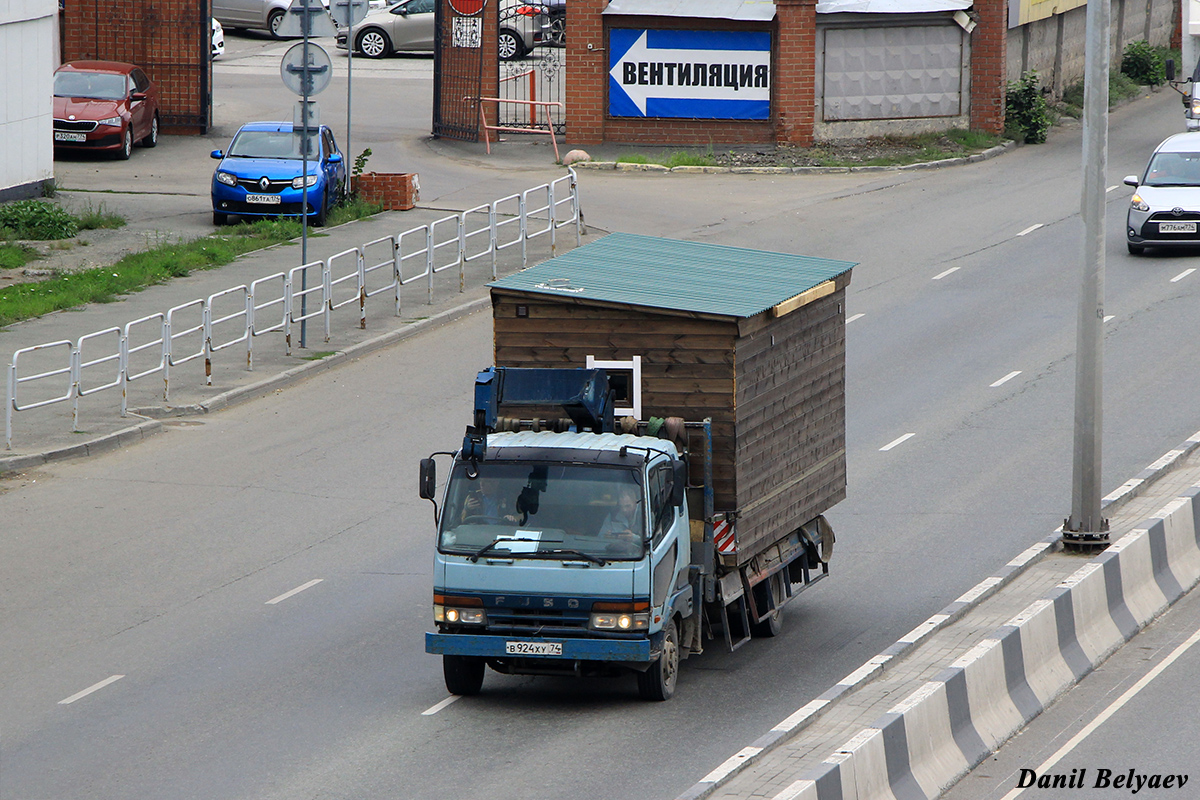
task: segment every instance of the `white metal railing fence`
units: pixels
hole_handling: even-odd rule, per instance
[[[242,344],[248,371],[253,369],[254,338],[271,332],[282,332],[286,354],[291,354],[292,327],[308,320],[321,320],[325,342],[331,341],[331,315],[343,308],[357,308],[360,329],[366,329],[366,305],[369,298],[389,294],[397,317],[401,312],[403,287],[423,280],[427,303],[433,303],[434,275],[458,267],[460,292],[465,289],[467,263],[491,257],[491,278],[497,277],[497,253],[519,245],[522,267],[528,266],[527,240],[548,234],[552,256],[556,253],[555,231],[573,223],[578,247],[582,226],[575,171],[568,169],[568,175],[517,194],[337,253],[325,260],[302,265],[129,322],[124,326],[85,334],[75,341],[55,341],[16,350],[9,364],[5,410],[6,450],[12,447],[14,413],[61,403],[72,404],[72,430],[79,430],[79,398],[111,389],[119,389],[121,417],[126,415],[129,383],[155,375],[161,375],[164,401],[169,401],[172,370],[188,362],[203,360],[206,385],[212,385],[213,354]],[[62,351],[62,363],[22,375],[20,362]],[[85,357],[84,349],[94,350],[108,339],[115,345],[109,351]],[[23,392],[49,394],[38,399],[23,399]]]

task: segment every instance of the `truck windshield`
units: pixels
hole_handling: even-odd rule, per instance
[[[439,549],[443,552],[475,556],[547,558],[594,561],[635,560],[642,558],[645,535],[643,491],[635,469],[589,465],[518,462],[486,462],[478,465],[478,478],[468,478],[466,463],[457,463],[453,469],[442,516]]]

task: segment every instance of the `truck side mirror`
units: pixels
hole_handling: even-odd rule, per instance
[[[419,495],[422,499],[434,500],[436,493],[436,469],[433,457],[420,460]]]
[[[673,476],[670,499],[672,506],[679,508],[684,502],[688,478],[688,472],[687,463],[682,460],[676,460],[673,464]]]
[[[1175,63],[1173,59],[1167,59],[1165,62],[1165,67],[1166,79],[1169,81],[1174,81],[1176,77]]]

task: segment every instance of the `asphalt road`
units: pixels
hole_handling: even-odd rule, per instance
[[[592,226],[859,260],[848,299],[849,498],[829,515],[839,536],[833,576],[789,608],[782,637],[684,662],[678,696],[666,705],[638,702],[632,681],[573,681],[488,675],[483,696],[446,704],[439,662],[422,651],[430,614],[431,506],[415,498],[416,459],[455,444],[468,418],[471,376],[490,359],[488,319],[474,317],[247,406],[181,426],[132,450],[47,469],[0,493],[0,520],[20,520],[0,537],[0,639],[14,646],[0,648],[0,798],[307,798],[402,796],[414,798],[671,797],[1050,530],[1069,513],[1074,330],[1082,229],[1078,217],[1079,133],[1068,131],[999,159],[940,171],[812,177],[582,175],[585,209]],[[1188,253],[1130,258],[1120,236],[1128,189],[1110,192],[1104,490],[1109,491],[1197,429],[1197,282]],[[1114,113],[1110,184],[1139,169],[1155,143],[1180,127],[1175,97],[1160,95]]]

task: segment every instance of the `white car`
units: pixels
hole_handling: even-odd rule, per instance
[[[211,45],[211,57],[215,58],[224,54],[225,46],[223,28],[220,22],[215,17],[211,19],[212,36]]]
[[[1126,177],[1123,182],[1135,188],[1127,215],[1126,233],[1128,250],[1132,254],[1141,254],[1147,247],[1200,246],[1200,132],[1188,132],[1172,135],[1155,148],[1142,179],[1135,175]]]
[[[275,38],[281,38],[278,33],[279,26],[291,4],[291,0],[212,0],[212,16],[220,21],[223,26],[230,29],[253,29],[267,31]],[[322,5],[328,10],[329,0],[322,0]]]

